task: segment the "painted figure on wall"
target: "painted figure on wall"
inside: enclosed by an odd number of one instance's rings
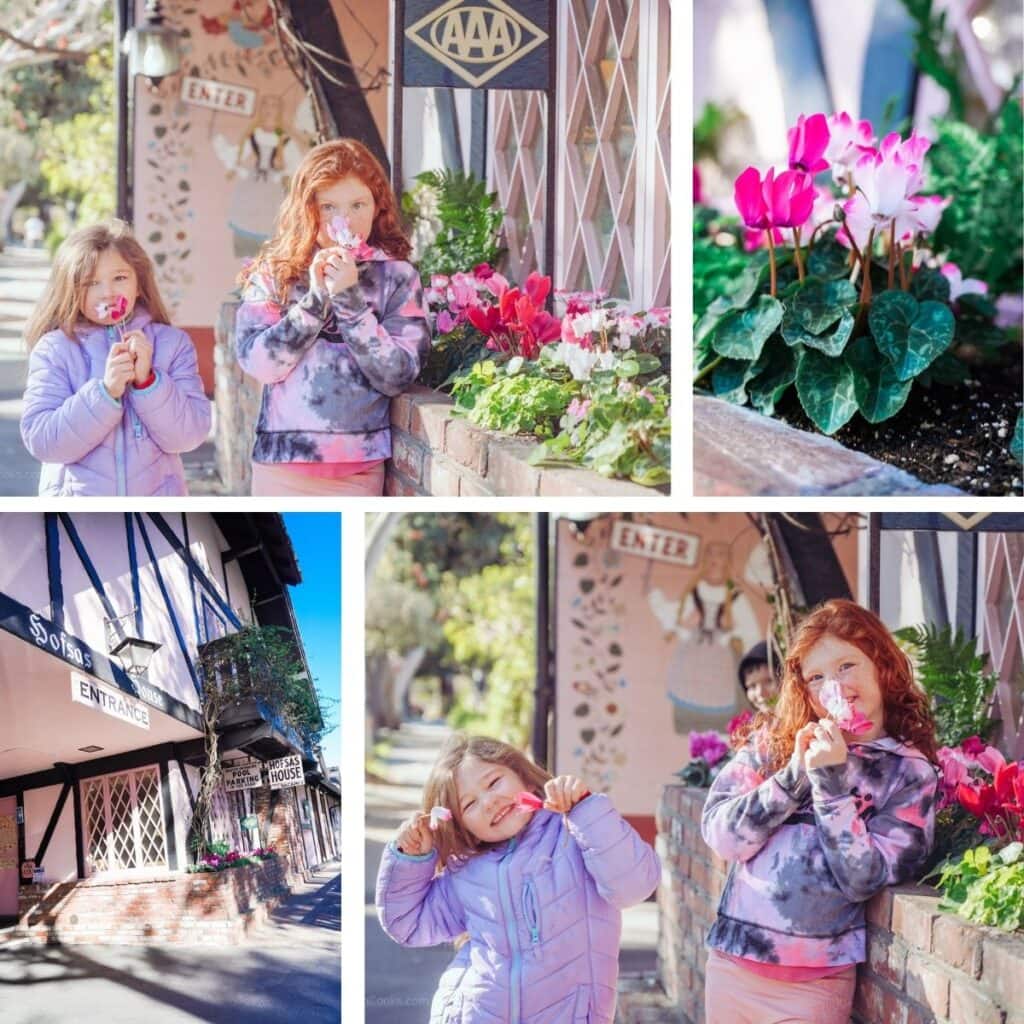
[[[281,96],[265,94],[259,98],[255,115],[237,143],[221,133],[213,137],[212,146],[227,171],[227,180],[234,182],[228,208],[228,223],[233,233],[234,255],[238,258],[255,256],[261,244],[271,236],[277,208],[287,191],[288,181],[301,161],[305,148],[300,141],[302,134],[303,104],[294,113],[294,128],[285,128],[285,104]]]
[[[273,12],[267,0],[235,0],[227,9],[218,14],[200,16],[202,27],[207,34],[214,35],[227,34],[237,46],[247,49],[253,49],[263,46],[271,40],[273,27]]]
[[[733,578],[729,544],[720,540],[705,545],[696,580],[686,588],[678,599],[669,598],[660,588],[652,589],[648,599],[649,607],[661,625],[669,642],[677,641],[668,662],[667,693],[673,707],[676,733],[685,734],[693,730],[719,727],[745,705],[745,696],[739,688],[737,671],[742,655],[762,637],[754,609],[749,599]]]

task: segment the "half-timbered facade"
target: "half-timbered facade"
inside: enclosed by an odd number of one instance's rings
[[[140,879],[184,872],[191,864],[187,838],[204,756],[200,713],[202,684],[197,652],[204,644],[253,624],[290,628],[302,650],[287,589],[301,578],[282,519],[274,514],[129,513],[8,513],[0,515],[0,919],[17,916],[19,891],[98,878]],[[320,752],[309,748],[294,732],[255,707],[242,709],[224,725],[220,743],[224,761],[231,766],[258,765],[290,754],[301,757],[303,785],[269,791],[265,772],[258,787],[218,791],[210,837],[244,853],[258,846],[279,843],[287,872],[300,875],[337,855],[338,786],[328,779]],[[127,673],[115,645],[125,635],[159,645],[145,673]],[[286,827],[272,827],[285,810]]]

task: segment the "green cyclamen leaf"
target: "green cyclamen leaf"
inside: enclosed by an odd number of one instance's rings
[[[824,280],[808,278],[795,294],[789,307],[793,317],[811,334],[818,335],[840,320],[847,308],[857,302],[857,290],[846,279]]]
[[[1011,454],[1020,462],[1024,462],[1024,413],[1018,415],[1018,417],[1010,447]]]
[[[874,300],[868,317],[869,327],[878,347],[894,366],[900,380],[909,380],[921,373],[948,348],[953,339],[956,322],[948,306],[934,301],[919,302],[907,293],[893,290],[883,293]]]
[[[717,326],[712,342],[713,347],[718,354],[735,359],[756,360],[768,339],[781,323],[783,312],[782,304],[775,298],[762,295],[748,310],[730,312]]]
[[[851,419],[857,410],[853,372],[843,359],[831,358],[815,350],[806,349],[801,353],[797,370],[796,383],[798,395],[805,411],[819,429],[826,434],[833,434]]]
[[[855,325],[855,319],[848,310],[843,310],[838,322],[830,333],[814,334],[804,328],[795,318],[791,318],[787,315],[783,322],[782,335],[787,345],[794,346],[801,344],[818,350],[829,356],[837,356],[841,355],[851,335]]]
[[[916,272],[911,283],[910,291],[919,302],[927,300],[931,300],[948,303],[950,299],[950,288],[949,279],[939,271],[934,269],[925,267]]]
[[[756,363],[751,366],[747,388],[750,404],[764,415],[773,415],[776,404],[795,379],[797,370],[797,350],[789,348],[778,336],[772,336]]]
[[[859,411],[870,423],[879,423],[894,416],[905,404],[913,385],[913,380],[901,381],[896,374],[894,367],[878,351],[871,338],[864,336],[851,343],[845,352],[845,358],[854,375],[854,388]]]
[[[746,403],[746,382],[750,377],[752,364],[744,360],[726,359],[715,368],[712,374],[712,392],[718,397],[735,404],[742,405]]]
[[[816,277],[827,279],[839,277],[845,275],[849,269],[850,250],[844,247],[834,240],[834,234],[825,237],[816,242],[808,260],[808,272]]]

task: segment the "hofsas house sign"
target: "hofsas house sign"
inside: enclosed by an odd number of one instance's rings
[[[553,4],[545,0],[405,0],[403,8],[402,86],[546,90],[549,85],[550,18]]]

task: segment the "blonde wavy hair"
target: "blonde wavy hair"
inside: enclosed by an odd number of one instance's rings
[[[114,248],[135,273],[138,286],[138,299],[157,323],[169,323],[170,318],[157,287],[153,265],[148,255],[134,237],[128,224],[120,219],[112,219],[73,231],[57,249],[44,294],[31,316],[25,329],[25,340],[29,350],[48,332],[59,329],[70,339],[77,340],[77,330],[84,322],[83,312],[87,290],[100,254]]]
[[[441,751],[424,788],[422,810],[428,814],[433,806],[447,807],[452,813],[451,821],[442,823],[434,835],[434,844],[439,853],[438,869],[456,866],[462,861],[489,848],[489,844],[482,843],[471,834],[462,823],[455,776],[458,769],[467,758],[474,757],[481,761],[501,765],[518,774],[527,790],[542,798],[545,783],[552,777],[547,771],[530,761],[524,753],[509,744],[492,738],[455,733],[449,739]]]

